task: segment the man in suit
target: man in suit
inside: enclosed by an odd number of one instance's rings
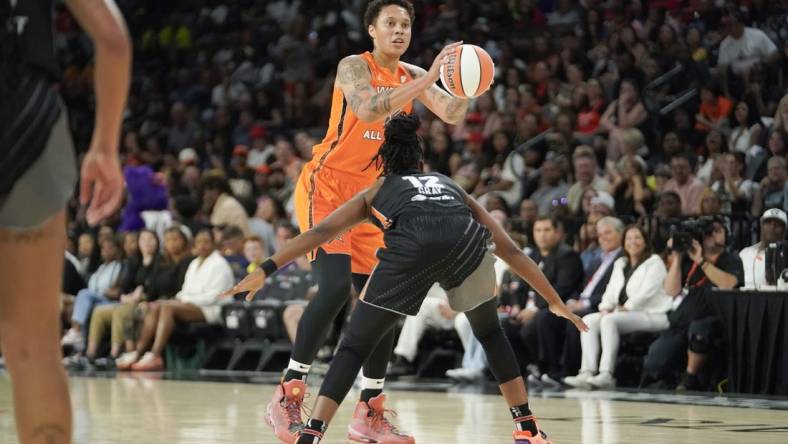
[[[554,329],[548,319],[549,311],[546,301],[525,284],[522,300],[512,308],[509,320],[504,322],[504,327],[511,342],[521,353],[517,356],[522,356],[529,371],[535,378],[541,378],[543,369],[549,372],[555,367],[560,367],[560,360],[564,326]],[[563,300],[578,299],[584,276],[582,263],[579,254],[565,243],[563,225],[558,219],[543,216],[538,218],[534,224],[534,241],[537,248],[530,253],[531,258],[535,261]],[[559,332],[559,339],[545,347],[539,340],[539,332],[540,328],[550,328]]]

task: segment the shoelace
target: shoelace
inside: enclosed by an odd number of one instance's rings
[[[288,400],[286,396],[283,400],[288,417],[291,424],[303,424],[301,417],[301,413],[303,410],[307,417],[311,416],[311,409],[306,406],[304,400],[310,397],[310,393],[305,393],[302,399],[295,398]]]
[[[385,413],[389,413],[394,416],[398,416],[397,412],[393,410],[389,409],[383,409],[381,410],[372,410],[373,414],[372,416],[373,428],[380,428],[387,432],[391,432],[396,433],[398,432],[397,428],[385,417]]]

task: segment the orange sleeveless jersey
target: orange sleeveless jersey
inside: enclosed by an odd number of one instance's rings
[[[321,143],[313,147],[313,158],[310,162],[317,173],[323,168],[328,168],[337,173],[350,176],[348,179],[362,182],[369,185],[376,180],[380,173],[374,164],[365,169],[376,154],[383,140],[385,118],[372,123],[361,121],[351,110],[340,88],[335,85],[333,90],[331,112],[327,134]],[[392,73],[376,64],[370,51],[360,55],[367,63],[371,72],[371,84],[378,92],[395,88],[413,79],[410,73],[400,64],[396,73]],[[412,109],[412,101],[400,110],[409,114]]]

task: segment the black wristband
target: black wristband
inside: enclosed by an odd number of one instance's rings
[[[278,270],[278,266],[277,265],[273,260],[269,258],[262,263],[260,267],[262,270],[266,275],[266,276],[270,276]]]

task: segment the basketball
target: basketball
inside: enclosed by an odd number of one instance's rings
[[[493,62],[489,54],[483,48],[469,44],[464,44],[457,47],[454,52],[441,67],[440,75],[441,81],[448,92],[455,96],[463,98],[471,98],[479,96],[488,90],[492,83],[495,70]]]

